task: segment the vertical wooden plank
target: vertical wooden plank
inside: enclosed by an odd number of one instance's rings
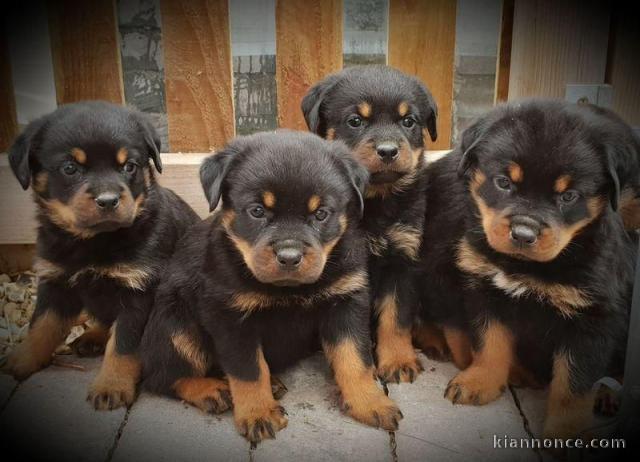
[[[118,103],[124,103],[124,97],[114,0],[49,0],[48,7],[52,53],[58,105],[88,99],[100,99]]]
[[[329,74],[342,68],[342,0],[276,0],[276,66],[278,117],[279,126],[294,129],[305,130],[306,126],[300,108],[301,100],[312,84]]]
[[[633,4],[623,3],[617,3],[613,13],[611,37],[608,60],[606,82],[613,86],[613,109],[631,125],[640,127],[640,16],[638,16]]]
[[[229,25],[228,0],[162,0],[161,12],[165,65],[165,83],[169,136],[169,141],[172,151],[185,152],[207,152],[221,147],[235,134],[232,90],[232,68]]]
[[[456,0],[391,0],[389,8],[389,32],[388,61],[389,65],[420,78],[430,89],[438,105],[439,111],[437,126],[438,138],[436,142],[429,145],[428,149],[450,149],[452,123],[453,69],[454,63],[456,20]]]
[[[503,102],[508,99],[512,41],[514,6],[514,0],[502,0],[501,27],[498,48],[498,57],[496,65],[496,82],[494,96],[494,103]]]
[[[6,151],[10,146],[18,131],[15,102],[8,45],[7,31],[4,26],[4,22],[0,20],[0,153]]]
[[[564,98],[567,84],[589,83],[596,84],[604,83],[610,12],[610,4],[604,1],[582,2],[575,0],[516,0],[514,10],[513,33],[509,87],[509,99],[537,96]]]

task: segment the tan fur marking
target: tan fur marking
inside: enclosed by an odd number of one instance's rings
[[[524,173],[522,167],[518,164],[514,162],[511,162],[508,168],[509,176],[514,183],[520,183],[523,181]]]
[[[396,223],[386,230],[386,234],[390,243],[404,254],[410,259],[416,261],[419,257],[419,252],[422,240],[422,232],[418,229],[412,226],[400,223]]]
[[[388,247],[388,242],[386,238],[381,236],[377,236],[372,234],[367,234],[367,239],[369,250],[374,256],[382,257],[385,253]]]
[[[198,376],[204,376],[208,370],[210,361],[206,352],[201,349],[200,342],[187,332],[179,332],[172,334],[171,339],[173,346],[180,356],[192,366],[194,374]]]
[[[229,409],[232,405],[230,399],[229,384],[225,381],[220,379],[205,377],[188,377],[177,380],[172,387],[179,398],[195,406],[205,412],[221,413]]]
[[[135,398],[137,384],[140,378],[141,366],[139,359],[133,355],[121,355],[116,352],[115,346],[117,325],[114,323],[111,330],[111,336],[107,344],[104,358],[99,373],[90,387],[88,399],[98,411],[117,408],[121,406],[128,406],[132,404]]]
[[[640,197],[637,197],[635,192],[630,188],[623,190],[620,199],[619,212],[623,220],[625,229],[630,230],[640,229]]]
[[[144,290],[153,277],[152,269],[127,264],[118,264],[110,267],[89,266],[73,274],[69,279],[69,284],[73,286],[77,283],[79,278],[86,274],[92,274],[96,277],[103,277],[116,280],[126,287],[136,290]]]
[[[462,271],[488,279],[497,287],[513,298],[518,298],[526,296],[532,296],[543,302],[552,304],[565,317],[569,318],[575,315],[581,310],[591,306],[592,301],[587,292],[575,287],[556,283],[544,282],[527,275],[515,274],[508,274],[473,249],[466,239],[462,239],[458,248],[457,265]]]
[[[568,175],[563,175],[559,177],[555,180],[554,187],[554,191],[557,193],[562,193],[566,191],[571,183],[571,177]]]
[[[124,146],[117,151],[116,156],[116,160],[118,164],[123,165],[125,164],[128,158],[128,151]]]
[[[370,117],[372,112],[372,108],[370,104],[366,102],[361,102],[357,107],[359,115],[365,118],[369,118]]]
[[[378,315],[376,352],[378,363],[378,375],[384,380],[389,381],[412,382],[422,369],[412,344],[411,329],[400,327],[397,322],[398,308],[395,294],[387,294],[377,301],[375,308]]]
[[[36,257],[34,261],[33,268],[34,271],[41,280],[52,280],[64,275],[65,271],[62,267],[50,261],[40,257]]]
[[[554,356],[553,373],[548,396],[546,417],[544,423],[543,438],[574,438],[583,430],[590,427],[595,396],[593,391],[580,395],[576,395],[571,391],[570,382],[570,369],[571,359],[566,353],[559,353]]]
[[[307,205],[309,213],[314,213],[319,207],[321,203],[321,198],[317,195],[313,194],[309,199],[307,203]]]
[[[259,369],[259,375],[256,381],[248,381],[240,380],[229,375],[228,378],[234,406],[234,419],[238,432],[252,441],[259,441],[265,438],[269,438],[268,434],[264,431],[255,436],[254,428],[258,422],[263,421],[272,425],[274,432],[287,426],[288,421],[272,394],[270,372],[261,348],[258,348],[256,355]]]
[[[449,349],[451,353],[452,360],[458,369],[463,370],[467,368],[472,363],[472,347],[470,339],[464,332],[459,329],[447,326],[442,329]]]
[[[335,129],[333,128],[329,128],[327,131],[326,135],[326,139],[331,141],[335,139]]]
[[[33,183],[33,189],[36,193],[41,194],[45,193],[47,191],[48,181],[48,172],[39,172],[35,177]]]
[[[474,354],[471,365],[466,369],[456,375],[449,384],[445,393],[445,397],[455,403],[480,405],[488,403],[498,398],[507,386],[510,368],[513,363],[514,350],[513,334],[504,325],[497,321],[489,321],[484,331],[481,335],[482,343],[479,351]]]
[[[15,348],[8,357],[7,364],[7,371],[19,380],[23,380],[44,367],[50,363],[53,354],[58,345],[63,342],[71,327],[72,323],[72,319],[64,319],[51,310],[47,310],[40,316],[35,321],[30,327],[26,338],[19,344]]]
[[[336,345],[323,344],[325,354],[333,370],[336,382],[340,390],[343,410],[354,419],[371,426],[383,428],[390,431],[397,429],[397,423],[401,417],[398,409],[393,401],[385,395],[383,391],[375,384],[373,368],[366,366],[353,340],[345,339]]]
[[[103,354],[107,343],[111,335],[110,329],[95,320],[92,325],[79,337],[70,345],[73,351],[80,356],[97,356]],[[81,322],[79,318],[76,322],[77,323]]]
[[[86,163],[87,159],[87,155],[85,151],[79,148],[72,148],[71,150],[71,154],[75,161],[79,164],[83,165]]]
[[[445,337],[441,328],[435,324],[430,322],[415,323],[412,329],[412,337],[414,345],[419,348],[431,359],[442,361],[446,360],[449,354],[449,351]]]
[[[268,208],[272,208],[274,207],[276,203],[276,199],[274,194],[270,191],[265,191],[262,196],[264,205]]]
[[[407,102],[403,101],[398,106],[398,112],[401,117],[403,117],[408,113],[409,109],[409,105]]]

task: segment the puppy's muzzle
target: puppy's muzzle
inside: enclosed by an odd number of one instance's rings
[[[274,243],[272,247],[276,257],[279,266],[282,270],[289,271],[294,271],[299,267],[303,259],[304,246],[302,242],[296,240],[288,239]]]
[[[398,158],[399,154],[399,146],[395,143],[384,142],[386,143],[377,144],[376,149],[377,153],[385,164],[389,164],[393,162]]]
[[[99,194],[94,200],[98,208],[103,211],[108,212],[115,210],[119,206],[120,200],[120,195],[112,192]]]
[[[510,234],[510,238],[513,244],[519,247],[526,247],[535,245],[540,235],[542,226],[537,220],[525,215],[518,215],[511,217]]]

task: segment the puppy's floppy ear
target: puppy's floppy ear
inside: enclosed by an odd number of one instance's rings
[[[609,194],[610,203],[613,211],[617,211],[619,205],[621,192],[620,181],[618,172],[619,168],[618,157],[613,147],[609,146],[606,150],[607,164],[607,170],[610,181]]]
[[[458,167],[457,172],[459,177],[465,177],[468,173],[476,164],[478,160],[474,150],[478,143],[483,139],[485,131],[486,131],[482,120],[476,122],[465,130],[462,135],[462,139],[459,148],[462,153],[462,157]]]
[[[205,195],[210,206],[210,212],[216,209],[222,193],[222,185],[224,180],[230,169],[231,162],[234,156],[240,151],[237,146],[231,144],[226,146],[223,150],[218,152],[204,160],[200,168],[200,179]]]
[[[23,132],[16,139],[10,149],[8,155],[9,159],[9,163],[14,174],[24,190],[28,189],[31,179],[31,162],[33,154],[37,148],[38,140],[41,131],[48,121],[47,115],[30,123]]]
[[[354,159],[347,145],[340,141],[335,141],[331,142],[339,149],[339,158],[340,158],[349,178],[351,185],[357,196],[358,200],[360,218],[362,218],[364,211],[364,195],[369,179],[369,173],[367,169]]]
[[[426,127],[430,135],[431,141],[437,141],[437,123],[438,109],[435,100],[430,92],[424,84],[417,80],[419,96],[418,100],[419,102],[419,109],[421,114],[424,119]]]
[[[156,169],[160,173],[162,173],[162,163],[160,154],[161,148],[161,141],[158,133],[147,115],[137,112],[135,114],[139,127],[143,134],[148,150]]]
[[[301,103],[301,108],[307,125],[310,131],[326,138],[326,128],[321,111],[321,106],[327,94],[342,77],[336,73],[327,77],[323,80],[315,84],[307,93],[304,97]]]

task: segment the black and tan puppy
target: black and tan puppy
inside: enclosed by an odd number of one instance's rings
[[[97,409],[110,409],[132,403],[140,373],[137,350],[153,299],[159,275],[177,240],[189,224],[199,221],[195,212],[172,192],[156,184],[149,161],[161,172],[160,144],[157,134],[142,114],[105,102],[85,102],[64,106],[30,124],[18,138],[9,153],[10,165],[25,190],[32,183],[39,221],[35,267],[39,279],[37,304],[27,338],[12,353],[8,360],[8,371],[21,380],[47,365],[56,349],[84,308],[100,325],[84,338],[85,350],[92,350],[90,343],[108,343],[102,367],[90,390],[88,398]]]
[[[376,319],[376,352],[379,377],[386,381],[412,381],[422,368],[412,346],[411,331],[418,301],[413,282],[413,275],[421,244],[425,205],[423,168],[425,164],[424,153],[427,138],[436,139],[437,108],[431,94],[420,81],[397,70],[384,66],[352,67],[328,77],[314,86],[303,99],[302,109],[310,130],[328,139],[338,139],[347,143],[357,161],[367,168],[371,176],[365,199],[364,226],[367,234],[371,256],[369,265],[374,312]],[[444,354],[444,343],[437,335],[432,338],[432,347]]]
[[[364,423],[389,430],[396,429],[402,414],[376,383],[370,348],[368,281],[366,270],[367,253],[363,234],[358,225],[362,211],[362,194],[368,173],[350,158],[348,149],[340,142],[329,143],[310,133],[282,132],[258,134],[234,140],[225,149],[203,162],[200,178],[213,211],[222,197],[222,209],[217,215],[190,230],[181,241],[157,293],[156,306],[143,339],[143,386],[150,391],[176,396],[207,412],[221,412],[233,405],[237,430],[253,443],[273,436],[288,423],[284,412],[272,395],[270,376],[322,347],[332,367],[346,413]]]
[[[592,109],[561,102],[535,100],[498,107],[464,132],[461,146],[446,157],[429,166],[428,206],[422,257],[425,270],[420,282],[425,318],[443,323],[455,362],[463,369],[450,383],[444,396],[457,404],[484,404],[499,397],[509,382],[522,385],[550,384],[544,432],[547,437],[573,437],[588,426],[593,407],[592,385],[602,376],[616,372],[626,343],[626,319],[630,303],[635,247],[617,212],[625,172],[618,170],[618,142],[593,128],[607,126]],[[465,334],[470,336],[473,355],[467,349]]]

